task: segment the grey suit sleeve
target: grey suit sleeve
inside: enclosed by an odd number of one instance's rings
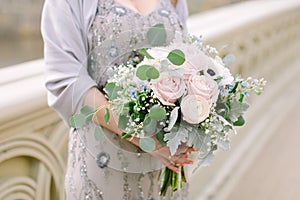
[[[46,0],[44,7],[42,18],[42,34],[44,41],[45,74],[46,78],[45,85],[48,91],[48,102],[49,106],[56,110],[63,120],[67,123],[72,114],[73,114],[80,109],[85,94],[91,87],[96,86],[95,81],[91,79],[87,71],[86,64],[86,58],[88,53],[87,39],[84,35],[84,26],[80,21],[79,12],[76,16],[76,9],[72,8],[66,0]]]

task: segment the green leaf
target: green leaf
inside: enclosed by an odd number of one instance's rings
[[[136,72],[136,76],[141,80],[156,79],[159,77],[159,72],[154,66],[148,65],[143,65],[139,66]]]
[[[245,123],[245,121],[243,117],[241,116],[239,116],[237,121],[236,121],[232,124],[235,126],[243,126]]]
[[[150,59],[154,59],[147,51],[145,48],[143,48],[139,50],[139,54],[146,57],[146,58]]]
[[[104,121],[108,124],[110,119],[110,112],[108,108],[107,107],[105,113],[104,117]]]
[[[106,85],[104,89],[104,90],[108,96],[110,100],[116,99],[118,96],[118,92],[122,90],[122,88],[118,86],[116,86],[116,83],[112,82],[111,82],[107,84]]]
[[[154,67],[149,68],[146,72],[146,75],[151,79],[155,79],[159,78],[160,74],[158,70]]]
[[[69,121],[70,126],[74,128],[82,128],[85,124],[86,126],[86,117],[82,114],[76,114],[72,116]]]
[[[163,24],[157,24],[152,27],[151,27],[147,33],[147,38],[150,45],[155,46],[162,46],[166,43],[167,37],[167,33]]]
[[[164,142],[164,138],[165,132],[162,130],[160,130],[156,135],[157,140],[159,141],[162,146],[165,146],[166,144],[165,140]]]
[[[147,118],[144,122],[143,129],[144,131],[150,134],[154,134],[156,132],[157,126],[157,120],[151,118]]]
[[[100,141],[104,136],[104,133],[101,127],[97,126],[96,125],[94,132],[94,137],[96,141]]]
[[[153,152],[155,149],[156,144],[154,140],[155,139],[149,138],[140,138],[140,142],[139,145],[142,150],[146,152]]]
[[[82,115],[83,114],[86,118],[86,123],[90,122],[91,121],[92,121],[94,113],[96,112],[96,109],[94,107],[87,105],[83,107],[82,107],[80,111]]]
[[[185,54],[181,51],[182,50],[176,49],[172,51],[171,51],[168,56],[167,58],[168,58],[171,63],[178,66],[182,65],[185,61]]]
[[[120,130],[125,130],[126,129],[128,125],[127,124],[129,121],[129,116],[125,115],[120,115],[119,117],[118,124],[118,128],[122,129]]]
[[[158,105],[154,105],[150,110],[149,115],[150,118],[157,120],[164,120],[166,117],[166,110]]]
[[[126,139],[131,137],[133,132],[127,132],[129,133],[123,132],[121,135],[121,139]]]

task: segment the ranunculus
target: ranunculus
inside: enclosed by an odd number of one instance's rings
[[[184,94],[186,87],[184,81],[179,77],[170,76],[168,73],[161,73],[159,78],[151,81],[151,88],[156,96],[161,102],[162,104],[167,105],[175,105],[174,103]]]
[[[227,68],[220,63],[223,61],[219,60],[210,58],[208,62],[208,66],[204,73],[207,76],[209,76],[214,79],[221,77],[222,77],[221,82],[220,80],[219,85],[224,85],[232,83],[232,82],[234,79],[230,72],[228,68]]]
[[[211,103],[215,103],[217,100],[219,93],[218,86],[216,82],[212,79],[203,75],[191,75],[187,83],[188,90],[188,94],[193,95],[198,95],[204,98],[209,102]]]
[[[182,99],[180,107],[181,107],[181,111],[183,116],[183,120],[191,124],[198,124],[205,120],[209,115],[210,111],[210,105],[208,101],[204,98],[198,95],[188,95],[183,98]]]

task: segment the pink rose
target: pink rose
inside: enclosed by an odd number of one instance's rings
[[[175,105],[174,103],[184,94],[186,87],[184,82],[180,77],[176,77],[168,75],[168,73],[161,73],[159,78],[155,80],[152,80],[151,88],[156,96],[161,102],[162,104],[167,105]]]
[[[183,120],[191,124],[198,124],[205,120],[209,115],[210,111],[210,105],[208,101],[204,98],[198,95],[188,95],[184,97],[181,102],[181,113],[182,111]]]
[[[217,100],[219,92],[217,83],[212,79],[208,77],[201,75],[191,75],[187,83],[188,90],[188,94],[193,95],[198,95],[204,98],[209,102],[211,103],[215,103]]]

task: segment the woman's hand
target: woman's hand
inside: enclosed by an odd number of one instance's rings
[[[159,145],[156,150],[150,153],[150,154],[158,159],[168,168],[176,173],[179,173],[180,171],[178,167],[187,164],[193,164],[193,160],[189,159],[189,153],[196,150],[194,150],[194,149],[185,145],[181,145],[174,156],[171,156],[171,154],[169,148],[170,147]]]

